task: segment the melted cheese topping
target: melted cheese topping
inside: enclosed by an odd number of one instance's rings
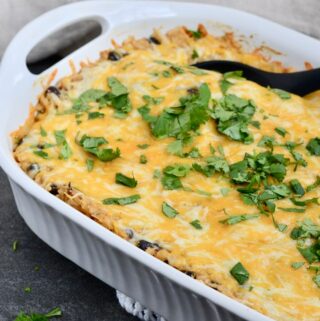
[[[62,80],[65,90],[60,100],[58,109],[50,107],[40,121],[36,121],[15,152],[16,159],[22,164],[39,163],[40,171],[37,175],[37,181],[47,188],[51,184],[70,184],[88,197],[101,208],[101,201],[109,197],[123,197],[134,194],[141,194],[141,199],[136,203],[125,206],[111,205],[102,205],[105,209],[96,214],[102,223],[105,217],[111,218],[118,231],[132,229],[136,238],[154,242],[170,252],[170,264],[198,275],[208,284],[217,284],[220,290],[269,316],[282,321],[320,321],[320,291],[312,281],[312,275],[305,266],[297,270],[292,269],[291,262],[304,261],[296,248],[296,242],[289,237],[290,232],[303,218],[310,218],[319,224],[319,208],[314,204],[309,205],[305,213],[290,213],[279,210],[274,213],[277,221],[288,225],[288,230],[282,233],[275,228],[270,217],[262,216],[256,219],[233,225],[223,225],[219,221],[226,218],[223,208],[234,215],[258,213],[255,207],[244,204],[235,188],[228,179],[218,174],[211,177],[206,177],[194,171],[182,179],[183,185],[193,191],[201,190],[211,194],[210,196],[184,190],[164,190],[160,180],[153,177],[154,172],[174,163],[191,164],[196,160],[169,155],[165,148],[174,138],[158,139],[152,136],[148,125],[136,109],[145,104],[141,96],[165,97],[160,104],[152,106],[152,114],[158,114],[166,107],[177,106],[180,97],[185,96],[187,89],[207,83],[211,91],[212,98],[219,99],[222,95],[219,85],[222,76],[218,73],[208,72],[204,75],[195,75],[189,72],[174,75],[168,78],[156,75],[169,68],[154,62],[160,59],[181,65],[190,64],[190,56],[195,48],[202,60],[215,56],[238,60],[267,68],[267,62],[251,54],[244,54],[221,47],[221,42],[212,41],[211,35],[195,41],[190,38],[188,46],[178,46],[170,42],[144,49],[131,50],[130,54],[115,62],[103,60],[94,65],[82,69],[80,80],[74,81],[72,77]],[[290,99],[282,100],[275,93],[252,82],[244,80],[234,80],[234,85],[227,91],[242,98],[253,100],[258,107],[253,119],[261,123],[260,129],[249,126],[254,138],[254,143],[247,145],[229,139],[217,131],[215,121],[211,120],[200,127],[200,135],[195,137],[192,146],[197,146],[203,156],[210,156],[209,144],[217,148],[222,144],[227,161],[231,163],[242,160],[245,153],[261,152],[266,150],[256,145],[263,135],[276,135],[277,142],[302,141],[306,143],[312,138],[320,135],[320,110],[313,96],[308,100],[292,95]],[[113,117],[114,110],[108,107],[101,109],[106,117],[88,121],[86,112],[81,118],[82,122],[77,124],[75,114],[60,114],[71,107],[72,101],[87,89],[94,88],[109,91],[106,79],[114,75],[128,90],[133,109],[125,120]],[[95,159],[93,171],[87,172],[86,161],[90,157],[74,140],[79,133],[92,136],[104,136],[108,141],[110,147],[121,149],[121,157],[105,163]],[[303,145],[295,149],[301,153],[308,163],[307,167],[300,167],[294,173],[293,166],[289,164],[285,182],[297,177],[303,186],[313,183],[319,171],[319,159],[307,153]],[[58,159],[59,147],[48,148],[49,159],[44,159],[32,153],[35,145],[47,143],[55,144],[54,130],[66,130],[66,139],[72,150],[72,156],[67,160]],[[239,260],[250,273],[249,281],[241,287],[230,275],[229,271]],[[137,178],[138,184],[134,189],[114,183],[116,172]],[[180,213],[173,219],[166,217],[161,210],[161,204],[165,201]],[[275,134],[275,127],[284,127],[288,133],[285,138]],[[277,202],[278,207],[293,207],[288,198]],[[195,229],[189,222],[197,219],[201,222],[202,230]],[[282,147],[275,147],[275,151],[290,157],[287,150]],[[147,156],[148,163],[139,164],[140,154]],[[307,196],[320,197],[319,190],[314,190]],[[229,188],[229,193],[224,197],[221,192],[221,188]],[[141,150],[137,144],[150,144],[148,148]],[[48,133],[44,138],[40,133],[41,126]],[[277,68],[269,64],[271,70]],[[128,49],[129,43],[123,47]]]

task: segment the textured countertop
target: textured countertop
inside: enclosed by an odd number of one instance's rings
[[[29,230],[19,215],[17,211],[8,181],[0,168],[0,321],[12,321],[19,311],[47,312],[58,305],[63,310],[64,316],[60,321],[133,321],[137,319],[126,313],[119,305],[115,296],[115,291],[54,251]],[[269,0],[265,2],[258,0],[203,0],[203,2],[225,5],[249,11],[266,17],[316,37],[320,38],[320,31],[318,27],[320,23],[320,1],[316,0]],[[0,54],[5,45],[19,27],[37,15],[59,4],[72,2],[74,0],[49,0],[44,2],[36,0],[0,0],[3,16],[0,12],[0,25],[3,38],[0,42]],[[19,240],[17,250],[13,252],[12,245],[15,240]],[[30,293],[24,292],[27,287],[32,288]],[[21,14],[24,12],[29,13],[28,17]],[[28,4],[28,11],[22,8]]]

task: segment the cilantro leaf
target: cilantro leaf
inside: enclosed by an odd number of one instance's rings
[[[106,94],[107,93],[103,90],[97,89],[89,89],[81,94],[75,101],[71,109],[67,110],[66,113],[73,113],[86,112],[91,108],[89,104],[89,103],[96,102]]]
[[[146,106],[140,107],[138,110],[144,120],[148,122],[150,125],[152,133],[155,137],[160,138],[172,137],[179,138],[182,136],[186,136],[189,132],[195,131],[204,123],[209,119],[209,113],[208,106],[211,95],[210,90],[207,84],[202,84],[197,94],[191,94],[180,99],[180,106],[165,109],[160,115],[156,116],[150,115],[150,108]]]
[[[134,177],[132,178],[129,177],[121,173],[116,173],[115,178],[116,183],[132,188],[136,187],[138,182],[137,181]]]
[[[105,114],[100,112],[89,112],[88,115],[88,120],[90,120],[100,118],[104,118]]]
[[[285,128],[281,127],[276,127],[275,130],[280,136],[285,137],[286,134],[288,133]]]
[[[40,134],[42,137],[46,137],[47,135],[47,133],[45,129],[41,126],[40,129]]]
[[[103,98],[108,102],[110,102],[113,107],[116,111],[115,113],[115,117],[122,118],[126,116],[132,109],[132,105],[130,100],[129,97],[129,93],[127,89],[117,78],[113,77],[109,77],[107,80],[109,86],[111,90],[111,93],[110,93]]]
[[[115,198],[116,197],[111,198],[107,198],[102,201],[104,205],[120,205],[122,206],[135,203],[141,198],[139,194],[135,194],[127,197]]]
[[[292,268],[296,270],[302,267],[305,263],[303,262],[293,262],[291,265]]]
[[[307,145],[306,148],[310,153],[311,155],[320,156],[320,138],[318,137],[317,137],[310,139],[310,140]]]
[[[147,157],[143,154],[141,154],[139,158],[140,163],[142,164],[146,164],[148,162]]]
[[[225,159],[225,158],[217,156],[211,156],[207,158],[206,159],[206,163],[205,165],[201,165],[197,163],[193,163],[192,168],[193,166],[193,169],[199,172],[208,177],[212,176],[217,172],[226,174],[229,173],[229,165]]]
[[[243,215],[238,215],[230,216],[227,218],[223,220],[218,221],[223,224],[232,225],[248,220],[254,219],[259,217],[261,215],[257,214],[241,214]]]
[[[218,101],[216,106],[211,115],[217,122],[217,127],[218,131],[227,136],[233,140],[240,141],[246,144],[253,143],[253,138],[251,134],[248,129],[248,126],[256,110],[255,104],[250,100],[246,100],[232,94],[224,96],[221,100]]]
[[[319,186],[320,186],[320,176],[317,176],[316,179],[316,181],[310,185],[309,184],[306,188],[306,191],[309,192],[313,190]]]
[[[46,314],[42,314],[32,313],[29,315],[23,312],[20,312],[18,316],[16,317],[14,321],[47,321],[52,318],[62,316],[62,312],[60,308],[56,308]]]
[[[94,166],[94,160],[92,159],[87,159],[86,162],[86,164],[88,172],[91,172],[93,170]]]
[[[281,89],[274,88],[270,88],[271,91],[277,95],[283,100],[286,100],[291,98],[291,94],[288,92]]]
[[[34,150],[33,153],[34,154],[40,157],[45,159],[49,159],[49,157],[48,153],[42,150]]]
[[[289,183],[292,191],[293,191],[293,193],[299,196],[303,196],[305,193],[305,191],[300,182],[296,179],[292,179]]]
[[[173,218],[177,216],[179,214],[177,210],[176,210],[167,203],[165,202],[163,202],[162,205],[162,213],[169,218]]]
[[[237,264],[233,266],[233,267],[230,271],[230,273],[239,284],[242,285],[248,281],[249,277],[249,273],[242,264],[243,263],[239,262]]]
[[[102,145],[107,143],[106,139],[102,137],[92,137],[85,135],[83,135],[79,142],[79,145],[82,146],[85,151],[94,155],[100,160],[104,162],[111,161],[119,157],[120,157],[120,150],[117,148],[114,150],[110,148],[98,148]]]
[[[191,220],[190,225],[194,227],[195,229],[200,230],[202,229],[202,226],[199,220],[197,219],[192,221]]]
[[[238,71],[228,72],[224,73],[222,77],[223,77],[221,81],[220,82],[220,88],[223,94],[225,95],[227,91],[233,84],[233,83],[228,80],[231,79],[242,79],[243,71],[239,70]]]

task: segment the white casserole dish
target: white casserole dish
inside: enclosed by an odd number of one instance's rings
[[[227,8],[200,4],[165,2],[122,2],[90,1],[65,6],[49,12],[35,20],[18,33],[9,46],[3,58],[0,73],[0,92],[2,100],[0,123],[0,164],[9,177],[18,208],[27,225],[44,241],[57,251],[100,279],[139,301],[171,321],[219,321],[238,320],[267,321],[271,319],[214,290],[142,251],[119,237],[44,190],[21,170],[12,157],[10,135],[27,117],[30,102],[36,103],[37,95],[43,90],[39,80],[45,80],[54,68],[59,68],[55,80],[70,73],[69,60],[73,60],[77,66],[80,61],[88,58],[92,60],[97,59],[100,51],[110,46],[110,38],[121,40],[129,35],[148,36],[154,27],[164,26],[166,30],[181,24],[194,27],[200,22],[205,24],[209,31],[213,33],[222,28],[214,23],[230,24],[242,34],[249,36],[255,31],[253,47],[264,40],[271,47],[289,54],[281,59],[289,65],[302,68],[304,60],[320,66],[320,42],[304,35],[253,15]],[[53,32],[76,21],[89,18],[97,20],[103,27],[102,35],[64,59],[39,76],[31,75],[26,66],[26,57],[34,46]]]

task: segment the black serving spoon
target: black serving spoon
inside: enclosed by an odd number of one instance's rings
[[[209,61],[194,64],[195,67],[202,69],[217,71],[222,73],[239,70],[243,71],[243,77],[262,85],[262,86],[281,89],[295,94],[301,96],[303,96],[320,88],[320,68],[304,71],[285,73],[278,73],[265,71],[239,62],[223,60],[213,60]]]

